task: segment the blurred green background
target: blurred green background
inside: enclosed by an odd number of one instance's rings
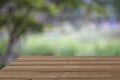
[[[29,36],[25,38],[25,39],[21,41],[20,45],[15,47],[14,50],[14,52],[21,53],[19,54],[26,55],[36,55],[53,56],[120,56],[120,40],[118,39],[112,39],[114,40],[109,39],[105,39],[100,37],[95,39],[92,38],[92,40],[88,38],[89,39],[86,39],[82,38],[82,39],[78,37],[77,38],[70,36],[66,36],[56,37],[58,38],[54,37],[48,37],[40,35],[34,34],[33,34]],[[6,48],[7,38],[2,38],[4,39],[0,39],[0,54],[3,54],[4,53]]]
[[[19,55],[32,55],[51,56],[120,56],[120,8],[119,4],[120,0],[0,0],[0,64],[5,62],[5,64],[9,63]]]

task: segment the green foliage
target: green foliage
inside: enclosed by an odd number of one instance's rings
[[[64,56],[120,56],[120,40],[113,40],[111,41],[107,40],[109,41],[103,40],[98,40],[91,42],[88,40],[89,41],[85,41],[69,38],[71,37],[67,37],[54,39],[43,37],[38,37],[40,38],[33,36],[29,37],[26,41],[23,42],[25,43],[21,44],[21,48],[18,48],[16,47],[17,52],[27,55],[47,55]],[[0,54],[5,52],[6,47],[5,46],[7,41],[3,39],[1,39],[0,42]]]
[[[70,37],[62,38],[53,39],[42,37],[37,38],[35,37],[29,37],[21,46],[21,50],[19,50],[23,52],[20,52],[25,54],[40,55],[46,55],[50,54],[48,55],[63,56],[120,56],[120,48],[119,50],[120,44],[120,40],[113,41],[99,40],[98,40],[91,42],[89,40],[85,41],[69,38]]]
[[[1,6],[0,10],[7,5],[8,6],[8,10],[4,12],[1,14],[0,15],[0,25],[1,29],[3,27],[7,27],[9,28],[7,29],[11,29],[8,27],[11,27],[12,26],[8,26],[11,24],[13,25],[12,27],[14,31],[16,31],[13,33],[17,35],[14,36],[17,37],[17,38],[24,34],[29,30],[33,30],[42,31],[42,29],[45,25],[44,23],[40,23],[37,19],[36,21],[33,15],[32,17],[31,14],[44,12],[45,13],[50,16],[55,16],[61,12],[63,12],[65,8],[71,8],[80,7],[86,5],[88,8],[93,9],[92,4],[88,5],[89,4],[86,4],[84,0],[70,0],[72,1],[68,0],[34,0],[36,1],[32,0],[0,0],[0,6]],[[99,5],[97,8],[96,6],[96,11],[101,12],[102,12],[103,7],[104,6],[100,7],[102,5],[106,6],[105,5],[111,1],[109,0],[94,0],[95,3]],[[117,5],[118,1],[116,1],[116,0],[112,3],[115,4],[117,8],[118,7]],[[9,18],[9,23],[8,21]]]
[[[83,3],[85,3],[81,0],[70,0],[72,1],[66,0],[52,0],[55,4],[60,5],[62,4],[63,5],[67,7],[78,7]]]
[[[5,14],[1,14],[0,17],[0,29],[4,28],[3,27],[6,23],[6,19]]]
[[[0,16],[0,25],[1,29],[3,27],[7,27],[9,31],[10,30],[13,30],[9,32],[15,31],[14,32],[14,38],[18,38],[22,35],[26,33],[26,32],[30,30],[31,31],[37,31],[41,32],[42,31],[44,26],[45,26],[45,24],[40,22],[37,20],[36,20],[34,16],[31,16],[31,14],[35,14],[36,12],[39,13],[43,12],[50,16],[54,16],[56,15],[63,10],[64,10],[64,7],[61,6],[72,7],[80,5],[81,1],[79,0],[70,0],[72,1],[66,0],[56,0],[52,1],[48,0],[34,0],[36,1],[32,0],[0,0],[0,4],[1,6],[0,10],[2,9],[6,6],[8,6],[6,10],[8,11],[2,12],[2,14]],[[13,24],[12,25],[12,26],[9,25]]]
[[[35,31],[42,32],[43,26],[45,24],[40,23],[36,20],[29,16],[21,15],[16,15],[16,18],[14,20],[14,26],[16,26],[15,30],[16,28],[16,32],[15,37],[19,38],[20,36],[24,34],[28,31]]]
[[[7,3],[6,2],[9,0],[0,0],[0,7],[5,6],[3,5]]]
[[[113,6],[115,10],[118,17],[119,18],[120,18],[119,13],[120,15],[120,7],[119,3],[120,1],[118,0],[113,0]]]
[[[115,41],[111,41],[103,43],[102,42],[103,45],[100,44],[102,43],[96,43],[95,45],[96,55],[99,56],[108,56],[109,53],[109,56],[120,56],[120,51],[119,46],[120,48],[120,41],[118,40]]]
[[[4,68],[6,66],[4,64],[0,64],[0,69]]]
[[[0,55],[4,53],[5,53],[7,40],[3,39],[0,39]]]

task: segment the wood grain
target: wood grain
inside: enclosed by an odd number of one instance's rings
[[[58,56],[22,56],[19,58],[11,64],[7,66],[3,69],[0,72],[0,80],[120,80],[120,57],[88,57],[70,56],[66,56],[62,57]]]

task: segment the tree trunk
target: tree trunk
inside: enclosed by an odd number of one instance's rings
[[[5,64],[10,64],[12,60],[12,53],[14,42],[15,44],[14,32],[10,32],[8,40],[7,48],[5,53],[2,57],[2,62]]]

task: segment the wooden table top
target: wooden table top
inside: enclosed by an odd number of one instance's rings
[[[64,57],[62,56],[22,56],[19,58],[11,64],[7,66],[0,71],[0,80],[120,80],[120,57],[89,57],[71,56]]]

